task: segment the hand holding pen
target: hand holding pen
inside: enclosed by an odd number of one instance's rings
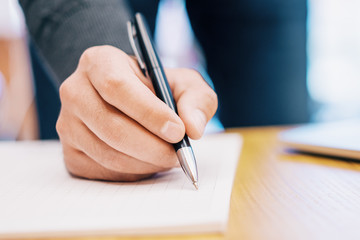
[[[65,163],[69,172],[76,176],[92,179],[97,179],[115,181],[134,181],[148,177],[155,173],[167,170],[178,165],[178,158],[171,143],[176,143],[183,139],[185,132],[190,138],[197,139],[202,135],[206,124],[216,111],[217,105],[217,98],[214,92],[196,71],[187,69],[169,69],[165,71],[178,109],[179,116],[156,96],[150,80],[144,76],[135,59],[117,48],[109,46],[99,46],[90,48],[84,52],[74,73],[64,81],[60,89],[62,107],[57,124],[57,129],[62,143]]]

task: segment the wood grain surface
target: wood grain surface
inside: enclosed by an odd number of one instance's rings
[[[230,132],[236,132],[242,134],[244,138],[244,144],[232,193],[228,231],[224,234],[188,236],[115,237],[103,237],[104,240],[129,239],[255,239],[360,239],[360,164],[355,162],[289,152],[284,150],[277,141],[277,133],[285,128],[273,127],[265,127],[261,128],[248,128],[227,130]],[[85,237],[81,238],[73,238],[70,240],[81,240],[100,239],[96,237]]]

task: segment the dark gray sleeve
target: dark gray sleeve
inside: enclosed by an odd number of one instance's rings
[[[128,40],[126,27],[126,23],[130,16],[131,12],[125,0],[26,0],[19,0],[24,12],[27,24],[31,37],[43,58],[55,76],[56,80],[60,83],[66,79],[75,69],[78,63],[79,58],[84,50],[92,46],[108,44],[119,48],[128,53],[132,53]]]

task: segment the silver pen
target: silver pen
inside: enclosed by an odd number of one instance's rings
[[[144,75],[150,77],[155,90],[156,95],[172,109],[178,114],[176,105],[160,60],[156,52],[152,41],[150,35],[146,21],[142,14],[136,12],[133,22],[129,21],[127,24],[130,43],[138,61],[138,63]],[[180,163],[181,167],[196,189],[198,189],[198,174],[196,160],[187,135],[185,134],[184,138],[179,142],[173,145]],[[135,39],[137,39],[139,50],[136,44]]]

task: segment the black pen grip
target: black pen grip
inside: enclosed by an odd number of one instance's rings
[[[183,138],[180,142],[173,144],[173,146],[175,150],[176,151],[180,149],[181,148],[187,147],[191,147],[189,139],[187,135],[185,134],[184,138]]]

